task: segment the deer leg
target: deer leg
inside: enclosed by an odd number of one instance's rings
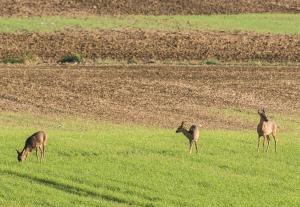
[[[43,160],[45,156],[45,145],[43,143]]]
[[[257,152],[259,152],[259,148],[260,140],[260,136],[258,136],[257,148]]]
[[[38,149],[36,147],[36,154],[37,160],[39,160],[38,153]]]
[[[266,142],[266,137],[267,136],[263,135],[263,150],[264,152],[265,140]]]
[[[190,140],[189,151],[190,155],[192,152],[192,146],[193,142],[191,141]]]
[[[43,154],[41,145],[39,148],[40,154],[40,163],[42,160]]]
[[[267,153],[269,146],[270,142],[270,138],[268,134],[266,137],[267,137],[267,143],[268,141],[266,151]]]
[[[41,158],[44,159],[44,149],[43,145],[40,147],[41,151],[41,156],[42,154]]]
[[[197,142],[195,142],[195,145],[196,153],[198,153],[198,149]]]
[[[44,145],[41,145],[41,147],[40,150],[41,148],[42,159],[44,159]]]
[[[276,140],[276,136],[275,138],[274,134],[272,134],[273,140],[274,138],[275,146],[275,152],[277,152],[276,149],[277,141]]]

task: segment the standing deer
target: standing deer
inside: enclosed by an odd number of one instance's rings
[[[270,140],[270,134],[272,134],[275,144],[275,153],[276,151],[276,143],[277,145],[276,136],[277,126],[275,122],[269,120],[266,115],[264,109],[260,110],[258,110],[258,114],[260,115],[260,121],[257,127],[258,139],[257,151],[259,151],[259,149],[260,137],[262,136],[264,137],[263,142],[263,149],[264,151],[264,146],[266,138],[267,138],[268,143],[267,144],[266,152],[268,151]]]
[[[188,131],[184,126],[185,122],[183,120],[181,124],[176,131],[176,133],[180,133],[180,132],[184,134],[185,136],[189,141],[189,152],[191,155],[192,149],[192,144],[195,143],[196,153],[198,153],[198,148],[197,144],[199,137],[199,126],[195,125],[192,125]]]
[[[29,154],[30,153],[31,153],[33,149],[36,149],[36,153],[37,159],[41,162],[45,155],[45,146],[47,142],[48,137],[46,133],[42,131],[39,131],[33,134],[26,140],[25,145],[22,151],[20,152],[17,150],[16,150],[18,155],[17,158],[19,162],[25,160]],[[38,153],[38,149],[40,152],[40,157],[39,159]]]

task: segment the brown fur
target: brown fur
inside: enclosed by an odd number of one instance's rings
[[[185,127],[184,129],[184,121],[182,121],[182,123],[178,128],[176,131],[176,133],[180,133],[180,132],[184,134],[185,136],[189,141],[189,152],[191,155],[192,149],[192,144],[195,143],[196,153],[198,153],[198,148],[197,143],[199,139],[199,135],[200,129],[199,131],[199,126],[195,125],[192,125],[188,131]]]
[[[275,122],[268,119],[265,113],[264,109],[260,110],[258,110],[258,114],[260,115],[260,121],[257,127],[258,139],[257,149],[259,152],[259,148],[260,138],[262,136],[264,137],[263,142],[263,151],[264,149],[264,145],[267,137],[267,145],[266,152],[268,151],[270,140],[270,135],[271,133],[275,143],[275,151],[276,153],[276,148],[277,142],[276,138],[277,126]]]
[[[34,149],[36,149],[36,153],[37,159],[41,162],[45,155],[45,146],[47,142],[48,138],[47,134],[46,133],[42,131],[39,131],[33,134],[26,140],[25,145],[22,151],[20,152],[17,150],[18,157],[17,155],[18,161],[24,161],[27,157],[32,151]],[[40,158],[38,155],[38,149],[40,152]]]

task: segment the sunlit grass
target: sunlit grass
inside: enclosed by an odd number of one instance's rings
[[[300,153],[299,146],[300,142],[299,137],[290,135],[288,131],[281,132],[277,155],[272,141],[269,154],[256,152],[256,131],[202,130],[200,144],[202,153],[189,155],[187,141],[181,134],[175,134],[174,129],[157,129],[92,121],[72,118],[32,116],[27,114],[0,113],[0,150],[1,154],[0,171],[0,206],[7,206],[152,206],[296,206],[300,206],[299,190],[300,182],[299,171]],[[46,148],[46,161],[39,165],[33,152],[24,163],[17,163],[15,148],[22,148],[26,137],[41,129],[49,133],[49,142]]]
[[[195,16],[143,16],[139,15],[135,16],[100,16],[78,17],[47,16],[41,17],[0,17],[0,32],[52,32],[67,29],[81,29],[96,30],[119,29],[140,29],[163,30],[169,30],[173,31],[182,30],[201,30],[234,31],[251,31],[264,33],[287,34],[300,34],[300,14],[275,14],[268,13],[264,14],[250,14],[228,15]]]

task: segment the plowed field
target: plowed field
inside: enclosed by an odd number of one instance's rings
[[[192,0],[184,1],[170,0],[166,1],[156,0],[146,0],[142,1],[136,0],[120,0],[116,1],[106,0],[99,1],[91,0],[70,0],[66,1],[62,0],[46,0],[48,1],[38,0],[33,1],[29,0],[16,1],[14,0],[0,0],[0,15],[5,16],[18,15],[22,16],[51,15],[70,15],[74,16],[85,15],[107,15],[130,14],[162,15],[177,14],[226,14],[260,12],[300,12],[300,4],[298,0],[263,0],[238,0],[234,1],[230,0]]]
[[[4,33],[0,34],[0,60],[10,56],[14,56],[18,57],[25,54],[36,55],[45,62],[57,61],[65,55],[69,53],[76,53],[88,59],[106,58],[126,60],[133,58],[145,60],[153,59],[156,60],[201,60],[212,57],[216,58],[223,61],[251,61],[256,60],[272,62],[288,62],[286,61],[300,62],[300,36],[294,35],[280,35],[262,34],[239,32],[210,32],[200,31],[178,32],[156,31],[132,30],[112,30],[95,32],[89,31],[76,31],[49,33],[24,33],[10,34]]]
[[[1,66],[0,73],[0,111],[7,111],[58,114],[85,117],[116,122],[129,122],[166,127],[174,127],[182,120],[201,122],[206,127],[237,128],[254,128],[253,124],[244,119],[238,119],[238,116],[226,116],[222,113],[222,109],[233,109],[255,114],[258,107],[265,107],[271,113],[299,114],[300,104],[300,73],[299,68],[260,67],[202,67],[132,66],[96,67],[70,66],[56,67],[52,66],[46,67],[29,67],[21,66],[15,67]]]

